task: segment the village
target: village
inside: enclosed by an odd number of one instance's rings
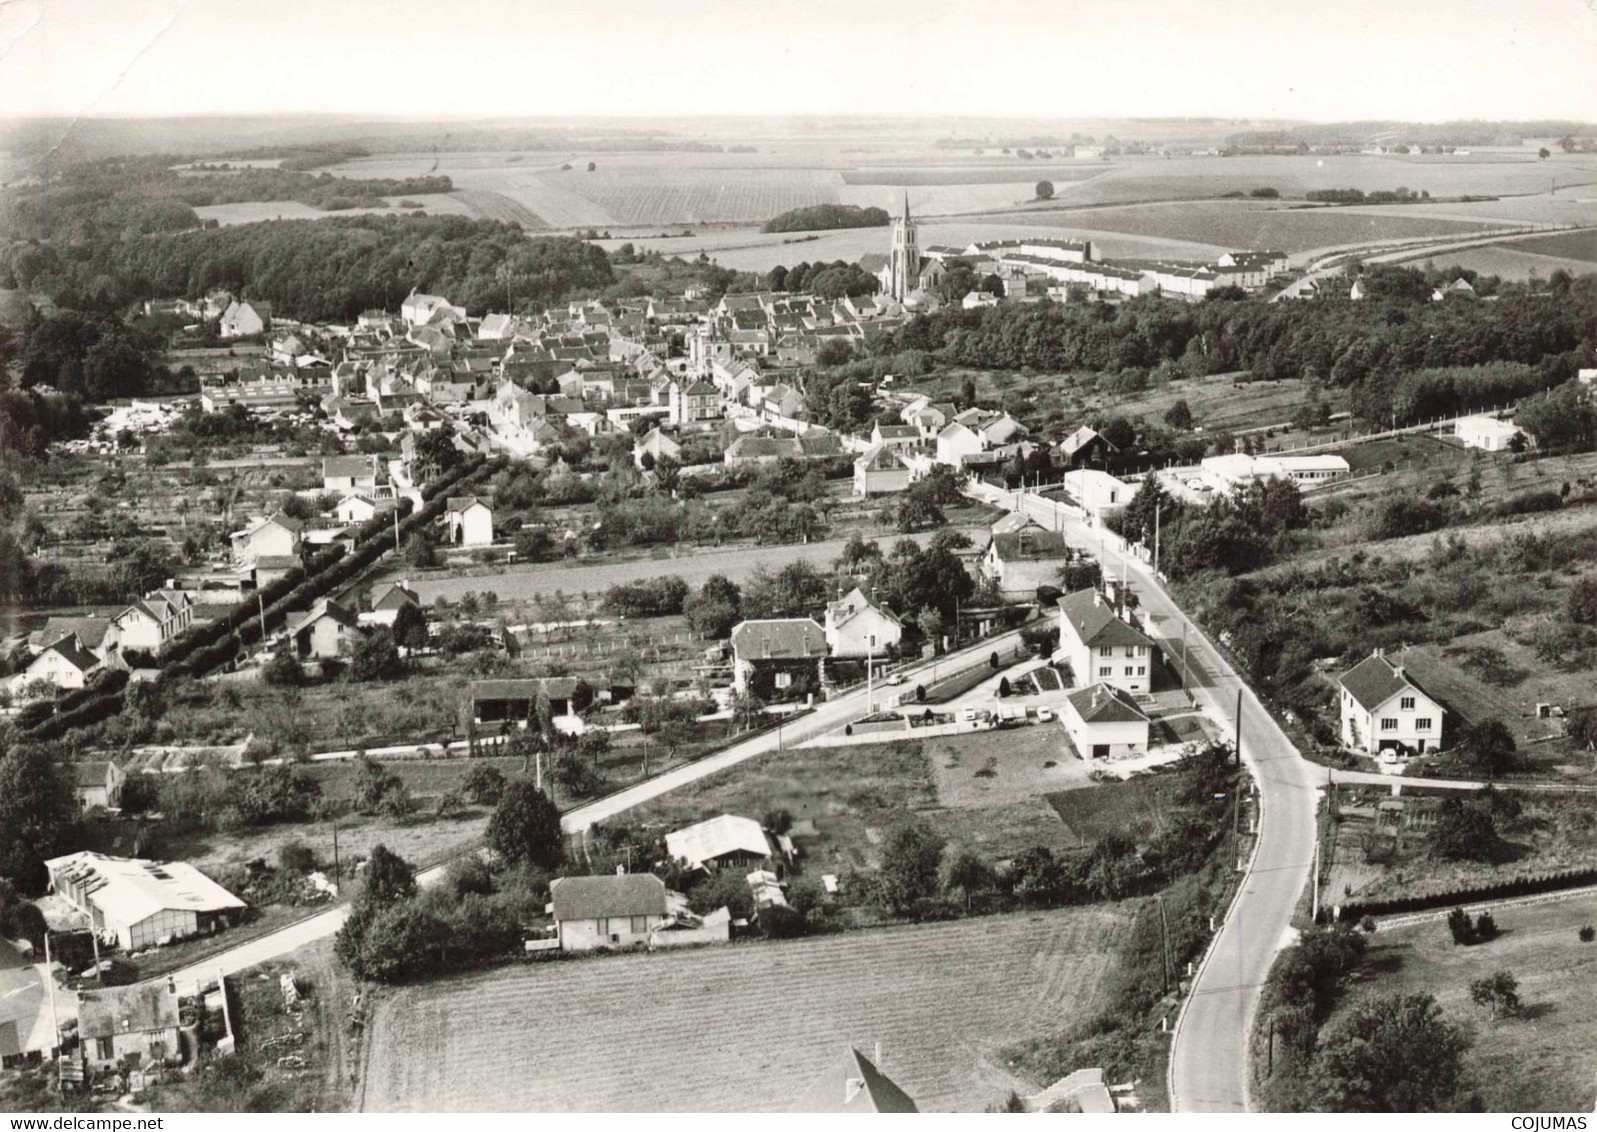
[[[709,984],[729,1019],[756,1014],[767,956],[874,1003],[884,968],[914,984],[921,950],[959,954],[976,931],[1005,933],[1063,973],[1029,1006],[1023,969],[995,989],[967,971],[957,993],[1027,1016],[999,1057],[955,1036],[911,1051],[909,1034],[936,1029],[936,984],[876,1022],[799,1032],[785,1077],[705,1056],[678,1095],[659,1072],[641,1103],[663,1107],[713,1077],[795,1111],[1150,1111],[1179,1103],[1175,1045],[1239,901],[1269,899],[1294,938],[1379,939],[1384,919],[1585,889],[1590,828],[1575,812],[1597,785],[1588,511],[1597,494],[1589,434],[1570,440],[1557,421],[1592,418],[1597,382],[1588,343],[1566,350],[1551,381],[1365,405],[1316,376],[1149,363],[1052,390],[1030,363],[966,364],[958,350],[1007,319],[1079,317],[1124,340],[1144,313],[1384,304],[1396,285],[1430,317],[1487,318],[1500,296],[1405,268],[1351,269],[1308,285],[1287,254],[1261,247],[1199,260],[1106,255],[1091,241],[1039,235],[922,247],[907,192],[873,254],[711,287],[709,264],[607,253],[639,273],[608,292],[533,310],[513,297],[483,310],[415,289],[350,321],[297,321],[241,288],[147,299],[126,314],[161,328],[163,373],[188,391],[108,400],[83,435],[49,445],[16,492],[34,601],[4,622],[0,704],[31,848],[0,857],[0,1086],[100,1104],[215,1103],[224,1058],[295,1099],[385,1111],[452,1104],[415,1060],[432,1020],[501,992],[545,1002],[577,1032],[613,997],[660,999],[659,1026]],[[572,1060],[508,1086],[466,1068],[503,1044],[488,1032],[443,1052],[466,1108],[625,1105],[626,1080]],[[1280,891],[1251,888],[1257,860],[1278,863]],[[1495,593],[1460,575],[1500,569]]]

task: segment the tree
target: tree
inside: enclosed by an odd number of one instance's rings
[[[1052,182],[1047,180],[1040,180],[1035,187],[1035,195],[1036,199],[1045,201],[1050,200],[1054,197],[1055,192],[1055,188]]]
[[[437,565],[438,559],[436,548],[431,538],[424,532],[418,531],[408,536],[404,543],[403,554],[406,564],[419,569],[425,569]]]
[[[1509,971],[1501,970],[1492,974],[1470,981],[1470,998],[1476,1005],[1489,1010],[1492,1017],[1517,1014],[1521,1008],[1517,978]]]
[[[425,482],[441,477],[461,464],[465,459],[465,454],[456,445],[453,427],[446,423],[442,427],[421,432],[415,441],[415,456],[413,465],[417,470],[419,479]]]
[[[1586,625],[1597,625],[1597,573],[1579,578],[1571,587],[1566,596],[1566,614],[1569,620],[1577,624]]]
[[[525,863],[551,869],[559,866],[565,859],[565,843],[558,809],[550,798],[529,781],[516,780],[507,783],[486,830],[486,843],[501,859],[511,864]]]
[[[1489,718],[1470,726],[1466,734],[1465,743],[1473,763],[1481,771],[1490,776],[1511,772],[1519,767],[1522,761],[1517,750],[1517,744],[1511,732],[1501,719]]]
[[[0,754],[0,876],[12,879],[19,890],[29,894],[42,891],[48,879],[43,862],[66,848],[78,813],[71,785],[56,762],[38,746],[17,744]]]
[[[889,831],[883,844],[881,872],[882,893],[889,907],[896,913],[902,915],[918,909],[921,904],[935,896],[938,890],[938,874],[945,842],[923,819],[910,815],[898,821]]]
[[[505,790],[506,784],[505,776],[496,768],[483,762],[475,762],[471,767],[461,783],[462,793],[475,805],[497,805]]]
[[[387,627],[378,626],[357,642],[352,656],[351,675],[358,683],[392,679],[402,674],[404,665],[399,655],[393,635]]]
[[[1545,160],[1551,157],[1551,151],[1545,147],[1538,148],[1538,158],[1541,160]]]
[[[1432,856],[1446,860],[1466,860],[1488,862],[1497,858],[1500,844],[1491,812],[1486,806],[1450,796],[1442,802],[1438,810],[1437,819],[1428,836],[1429,851]]]
[[[897,530],[907,533],[939,526],[946,522],[942,510],[923,493],[916,491],[914,485],[900,495],[894,510]]]
[[[966,409],[976,406],[976,384],[972,377],[967,376],[961,382],[959,398],[959,404],[962,409]]]
[[[966,912],[970,910],[972,901],[976,896],[990,892],[996,887],[997,880],[995,872],[984,860],[969,849],[963,849],[954,858],[950,865],[946,882],[946,888],[960,892]]]
[[[383,907],[410,900],[417,890],[414,871],[408,862],[379,843],[374,847],[361,872],[362,885],[359,902],[371,907]]]
[[[1461,1028],[1447,1021],[1431,995],[1387,995],[1355,1005],[1349,1014],[1322,1033],[1307,1087],[1315,1110],[1341,1113],[1446,1111],[1456,1106],[1462,1081],[1462,1055],[1470,1043]]]
[[[414,651],[428,647],[430,640],[427,617],[425,611],[417,604],[405,602],[396,612],[390,631],[395,645]]]
[[[1566,732],[1576,748],[1588,751],[1597,750],[1597,707],[1583,707],[1570,712],[1566,724]]]
[[[303,673],[300,663],[289,649],[285,648],[277,651],[261,670],[261,678],[267,685],[283,687],[297,687],[302,683]]]
[[[1185,399],[1179,399],[1164,414],[1165,423],[1174,429],[1181,431],[1188,431],[1193,427],[1194,419],[1189,404]]]

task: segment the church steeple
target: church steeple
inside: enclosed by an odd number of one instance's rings
[[[887,292],[891,298],[901,302],[919,287],[920,261],[915,223],[911,216],[907,188],[903,195],[902,213],[894,222],[889,268],[886,275]]]

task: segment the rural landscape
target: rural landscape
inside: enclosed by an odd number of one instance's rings
[[[1333,13],[1166,12],[1129,28],[1113,12],[853,13],[826,31],[742,15],[718,0],[678,22],[624,0],[579,13],[473,6],[461,41],[355,0],[273,20],[226,0],[213,11],[96,11],[81,38],[55,9],[1,28],[0,287],[0,1110],[22,1114],[564,1113],[1591,1113],[1597,1095],[1597,107],[1584,76],[1597,26],[1582,4],[1527,0],[1537,14]],[[926,60],[995,55],[987,87],[918,88],[875,74],[890,36]],[[1438,61],[1395,51],[1431,38],[1530,77],[1514,93],[1447,87]],[[1210,55],[1263,28],[1308,56],[1189,90]],[[1336,72],[1348,43],[1370,47],[1366,79]],[[1062,94],[1049,51],[1082,42]],[[429,76],[420,95],[387,94],[401,69]],[[1158,65],[1143,91],[1103,81]]]

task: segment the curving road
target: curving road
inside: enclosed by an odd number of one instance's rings
[[[1234,735],[1239,701],[1242,715],[1241,752],[1259,792],[1259,826],[1255,852],[1222,927],[1198,969],[1172,1038],[1169,1078],[1172,1111],[1246,1112],[1246,1050],[1262,987],[1313,869],[1317,789],[1325,780],[1325,769],[1306,762],[1221,653],[1172,601],[1138,557],[1125,552],[1118,538],[1088,524],[1077,511],[1034,497],[987,499],[1029,515],[1045,526],[1064,532],[1071,543],[1099,557],[1107,577],[1123,576],[1135,582],[1140,605],[1172,656],[1179,656],[1184,629],[1190,686],[1204,711]]]

